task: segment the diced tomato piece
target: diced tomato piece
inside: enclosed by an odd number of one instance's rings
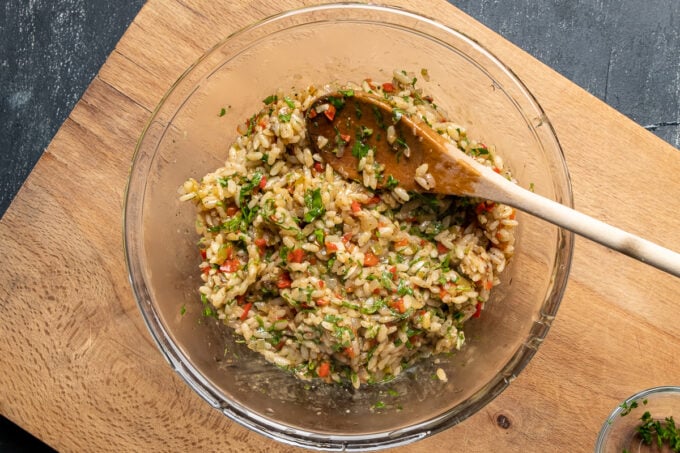
[[[351,209],[353,213],[358,213],[360,210],[361,212],[361,205],[356,201],[352,201],[351,205]]]
[[[228,259],[218,268],[223,272],[227,272],[232,273],[237,271],[241,264],[239,260],[237,259]]]
[[[379,263],[379,259],[376,255],[371,252],[367,252],[365,255],[364,260],[364,266],[368,267],[377,265]]]
[[[305,255],[304,250],[300,249],[295,249],[289,253],[287,257],[289,262],[294,263],[301,263],[303,260]]]
[[[267,180],[266,176],[262,176],[261,180],[258,187],[261,189],[264,189],[266,185],[267,181]]]
[[[233,217],[239,210],[236,206],[232,205],[230,206],[228,206],[226,210],[226,214],[231,217]]]
[[[278,283],[277,281],[277,286],[279,289],[290,288],[292,284],[292,282],[290,276],[287,272],[283,272],[279,278]]]
[[[368,205],[376,204],[380,202],[381,200],[381,198],[380,197],[376,195],[366,200],[365,204]]]
[[[448,252],[449,250],[447,247],[440,242],[437,242],[437,250],[439,254],[443,254]]]
[[[315,162],[313,166],[314,169],[318,172],[323,172],[324,170],[323,164],[319,162]]]
[[[389,82],[385,82],[387,83],[383,83],[382,86],[384,92],[391,93],[395,91],[395,88],[393,84]]]
[[[240,317],[240,320],[243,321],[247,318],[248,313],[250,310],[253,304],[252,302],[248,302],[250,303],[246,303],[243,308],[244,310]]]
[[[200,254],[203,260],[206,260],[207,258],[207,253],[205,249],[201,249],[200,252]]]
[[[482,303],[480,302],[478,302],[476,306],[476,310],[474,314],[473,315],[474,318],[479,318],[481,315],[482,307]]]
[[[353,235],[351,232],[343,235],[341,239],[344,244],[347,244],[351,239]]]
[[[317,112],[316,109],[312,108],[308,110],[308,118],[312,119],[316,117],[317,116]]]
[[[349,143],[351,140],[351,136],[348,134],[339,134],[341,139],[346,143]]]
[[[395,266],[394,266],[390,268],[389,271],[392,275],[393,282],[394,281],[396,281],[397,277],[397,271]]]
[[[326,242],[325,245],[327,252],[330,253],[334,252],[338,250],[338,246],[336,244],[328,242]]]
[[[329,104],[327,109],[324,111],[324,115],[326,116],[329,121],[333,121],[336,113],[336,109],[334,105],[330,104]]]
[[[515,212],[514,208],[509,216],[509,219],[512,220],[514,220],[516,216],[516,210]]]
[[[329,376],[330,372],[330,363],[328,362],[323,362],[318,366],[317,371],[317,375],[322,378]]]
[[[484,282],[484,288],[488,290],[491,290],[493,287],[493,282],[490,280],[488,280]]]
[[[345,355],[346,355],[350,358],[354,358],[355,356],[354,348],[350,347],[346,347],[344,350]]]
[[[376,295],[380,294],[380,290],[381,292],[380,288],[376,288],[373,290],[373,294]]]
[[[443,286],[440,288],[440,292],[439,294],[441,299],[443,299],[447,294],[448,296],[448,292]]]
[[[324,280],[319,280],[318,282],[318,286],[321,290],[322,289],[325,287],[325,283]]]

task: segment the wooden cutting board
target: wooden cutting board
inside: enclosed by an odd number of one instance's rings
[[[267,15],[309,3],[301,0],[267,1],[151,0],[141,11],[44,154],[0,223],[0,412],[61,451],[294,451],[230,422],[189,389],[162,358],[142,320],[129,286],[124,260],[121,229],[124,190],[135,144],[153,108],[184,69],[224,36]],[[577,239],[570,281],[560,311],[549,336],[525,371],[500,397],[462,424],[399,451],[590,451],[603,420],[622,399],[641,389],[662,384],[680,384],[680,312],[677,308],[680,280],[582,239]],[[536,96],[552,121],[562,143],[573,182],[577,209],[679,251],[680,153],[444,1],[392,0],[394,4],[418,11],[467,33],[510,65]]]

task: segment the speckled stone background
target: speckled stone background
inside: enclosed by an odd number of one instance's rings
[[[680,147],[680,0],[448,0],[452,3],[607,103],[676,147]],[[0,216],[4,213],[21,185],[54,135],[143,4],[142,0],[5,0],[0,11]],[[38,451],[48,449],[0,416],[0,451]]]

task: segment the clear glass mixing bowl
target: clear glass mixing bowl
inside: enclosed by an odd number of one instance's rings
[[[429,18],[398,9],[357,4],[335,4],[301,9],[274,16],[229,36],[199,59],[172,86],[154,112],[139,141],[130,176],[125,209],[125,247],[132,286],[144,318],[158,346],[177,373],[210,404],[244,426],[283,442],[319,449],[373,449],[409,443],[463,421],[498,395],[528,363],[550,328],[567,281],[573,245],[572,234],[520,212],[516,253],[481,317],[466,324],[467,346],[459,353],[441,358],[437,366],[428,360],[388,384],[365,386],[358,390],[298,380],[265,362],[260,356],[244,348],[217,321],[203,317],[197,288],[200,284],[193,204],[178,201],[177,189],[189,176],[198,178],[222,164],[238,124],[260,108],[262,99],[279,88],[301,87],[333,81],[390,80],[392,69],[428,70],[431,80],[418,82],[451,117],[466,127],[470,136],[496,146],[520,184],[561,203],[572,205],[570,182],[561,149],[548,119],[532,95],[504,64],[470,38]],[[430,378],[438,366],[449,375],[446,383]]]

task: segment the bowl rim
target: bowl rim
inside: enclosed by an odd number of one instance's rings
[[[471,412],[452,415],[450,410],[422,422],[397,431],[381,432],[371,435],[332,435],[315,433],[286,426],[250,411],[238,403],[221,395],[186,358],[178,346],[169,341],[169,332],[153,310],[151,299],[141,266],[135,259],[136,242],[142,234],[133,232],[128,226],[136,214],[141,219],[143,208],[136,205],[132,188],[138,183],[142,144],[156,118],[168,99],[193,70],[211,55],[231,40],[264,26],[296,16],[336,10],[376,11],[397,17],[416,19],[468,44],[508,77],[519,89],[522,96],[539,115],[550,139],[563,183],[561,188],[562,202],[573,208],[573,197],[571,181],[563,151],[553,126],[545,112],[532,93],[517,75],[489,50],[467,34],[427,16],[399,7],[350,2],[342,2],[296,8],[268,16],[230,34],[220,40],[189,65],[163,95],[151,114],[136,143],[124,195],[123,216],[123,245],[129,281],[142,317],[158,348],[171,366],[189,386],[211,405],[242,426],[285,444],[319,450],[350,450],[355,451],[376,450],[408,444],[446,429],[464,420],[492,401],[514,380],[530,361],[545,338],[560,304],[568,282],[574,247],[574,234],[558,227],[556,253],[552,266],[553,270],[546,293],[552,295],[544,301],[541,317],[527,334],[528,341],[514,353],[501,370],[510,368],[511,372],[490,381],[460,405],[465,408],[474,407]],[[517,105],[517,100],[508,96],[520,113],[525,114],[525,109]],[[334,19],[334,22],[356,22],[356,19]],[[364,22],[380,24],[385,22],[367,18]],[[400,23],[399,28],[416,31]],[[544,145],[543,140],[538,137],[538,142]]]

